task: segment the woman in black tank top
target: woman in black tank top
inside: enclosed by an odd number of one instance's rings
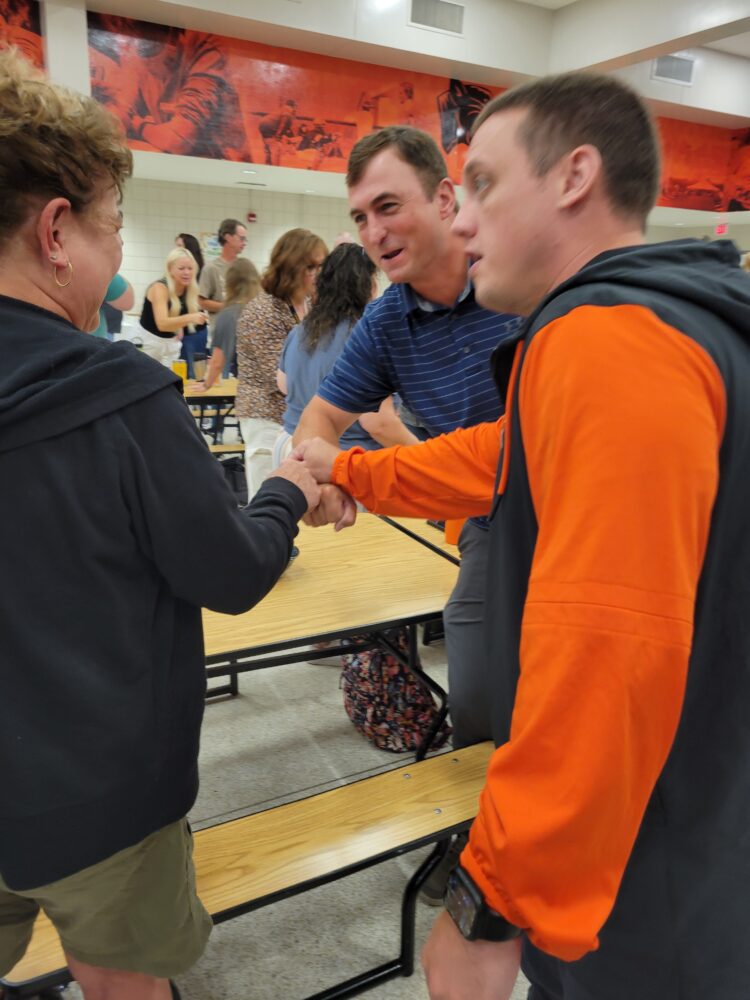
[[[197,265],[191,253],[184,248],[177,248],[168,255],[166,262],[166,277],[153,282],[147,290],[140,319],[144,351],[168,367],[181,355],[188,361],[188,377],[194,378],[193,358],[196,351],[205,346],[207,333],[206,316],[198,307]]]

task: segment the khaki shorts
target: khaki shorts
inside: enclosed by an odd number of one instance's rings
[[[71,876],[42,887],[19,892],[9,890],[0,876],[0,976],[6,976],[27,950],[35,919],[41,907],[57,930],[65,952],[82,963],[169,979],[187,971],[201,956],[212,928],[212,920],[197,897],[192,852],[192,839],[186,819],[155,832],[141,842]]]

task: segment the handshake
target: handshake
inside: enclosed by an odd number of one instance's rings
[[[287,459],[273,471],[268,478],[279,477],[294,483],[303,493],[309,507],[304,519],[306,523],[315,527],[333,523],[336,531],[354,524],[356,517],[356,504],[350,495],[330,482],[334,462],[341,449],[320,438],[313,438],[304,441],[295,448]]]

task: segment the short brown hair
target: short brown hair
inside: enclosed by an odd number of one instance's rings
[[[605,188],[614,209],[621,215],[637,219],[643,225],[658,196],[660,177],[659,144],[654,124],[644,104],[634,91],[613,78],[585,73],[571,73],[546,77],[515,87],[490,101],[481,112],[472,128],[474,133],[493,114],[514,109],[528,109],[528,114],[518,130],[518,138],[526,150],[538,176],[544,176],[564,154],[582,144],[594,145],[601,154]]]
[[[441,181],[448,176],[446,163],[434,139],[426,133],[413,127],[396,125],[387,127],[363,137],[354,145],[349,158],[346,179],[347,187],[352,187],[360,181],[368,165],[374,157],[384,150],[392,148],[401,159],[412,167],[418,175],[427,199],[432,200]]]
[[[238,227],[243,226],[243,223],[236,219],[230,218],[222,221],[218,230],[218,241],[220,245],[224,245],[228,236],[235,235]]]
[[[101,192],[102,186],[112,184],[121,195],[124,182],[132,174],[132,156],[125,143],[119,122],[95,100],[50,83],[14,50],[0,51],[0,248],[24,223],[35,201],[60,197],[68,199],[74,212],[83,213]]]
[[[225,277],[225,289],[224,308],[231,305],[238,304],[244,305],[260,293],[260,277],[254,264],[246,258],[238,257],[227,269]]]
[[[283,234],[276,242],[272,250],[269,264],[262,276],[261,283],[265,292],[288,302],[299,284],[302,270],[311,263],[312,255],[318,252],[327,255],[326,245],[321,238],[307,229],[295,228]]]

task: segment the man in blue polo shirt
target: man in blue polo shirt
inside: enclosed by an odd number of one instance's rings
[[[462,240],[450,231],[456,212],[455,190],[438,147],[429,135],[411,127],[392,126],[362,138],[352,150],[347,175],[350,209],[366,252],[393,283],[379,299],[370,304],[349,339],[342,355],[301,417],[294,443],[317,435],[335,443],[360,413],[376,410],[383,399],[396,391],[417,420],[419,432],[431,436],[499,418],[499,396],[490,376],[489,357],[498,343],[514,335],[521,321],[515,316],[494,314],[477,305],[467,274],[468,265]],[[486,524],[476,519],[464,526],[459,543],[462,562],[458,581],[444,614],[454,746],[464,746],[490,737],[490,724],[482,691],[483,653],[482,623],[486,557]]]

